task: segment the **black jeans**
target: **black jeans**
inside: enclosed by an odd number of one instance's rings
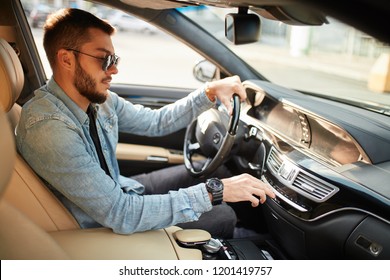
[[[184,165],[177,165],[148,173],[132,176],[131,178],[136,180],[145,186],[145,194],[165,194],[172,190],[189,187],[200,183],[205,182],[206,178],[198,178],[192,177],[186,169]],[[202,229],[208,231],[213,237],[224,238],[232,238],[237,219],[235,212],[230,206],[223,202],[221,205],[214,206],[212,210],[201,215],[198,221],[178,224],[178,226],[184,229]],[[233,176],[231,172],[224,166],[222,166],[208,177],[216,177],[221,179]]]

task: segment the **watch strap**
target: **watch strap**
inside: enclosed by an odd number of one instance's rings
[[[222,182],[222,181],[217,178],[211,178],[206,181],[206,188],[208,192],[212,195],[212,205],[218,205],[222,203],[223,199],[223,192],[224,186]]]

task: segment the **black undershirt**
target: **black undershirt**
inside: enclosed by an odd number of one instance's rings
[[[100,142],[98,135],[96,123],[96,115],[95,111],[92,106],[89,106],[87,110],[87,114],[89,118],[90,122],[89,128],[90,134],[94,144],[97,151],[98,156],[101,168],[104,170],[107,175],[111,177],[108,167],[103,154]]]

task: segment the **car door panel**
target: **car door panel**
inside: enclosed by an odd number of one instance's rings
[[[169,149],[161,147],[146,145],[129,144],[119,143],[117,147],[116,155],[121,169],[121,174],[125,176],[129,176],[152,171],[161,168],[179,164],[184,164],[183,154],[182,150],[173,149]],[[205,158],[199,155],[191,157],[194,160],[202,160]]]

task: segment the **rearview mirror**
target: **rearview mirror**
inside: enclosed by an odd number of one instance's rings
[[[252,43],[259,40],[260,26],[260,18],[255,14],[248,14],[246,9],[240,9],[238,13],[231,13],[226,15],[225,20],[225,35],[228,40],[237,45],[240,44]]]

